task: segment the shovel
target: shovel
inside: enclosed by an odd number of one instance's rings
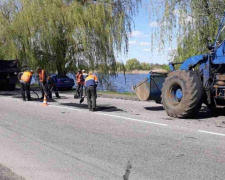
[[[80,105],[84,100],[85,96],[83,96],[80,100]]]

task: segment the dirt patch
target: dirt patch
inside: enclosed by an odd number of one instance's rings
[[[4,166],[1,164],[0,165],[0,180],[25,180],[25,178],[22,178],[24,177],[19,176],[13,172],[8,168]]]

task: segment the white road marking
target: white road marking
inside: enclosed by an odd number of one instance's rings
[[[60,108],[73,110],[78,111],[83,111],[79,109],[66,107],[62,106],[58,106],[49,104],[49,106]]]
[[[149,124],[153,124],[163,126],[169,126],[166,124],[158,123],[154,122],[141,120],[127,117],[120,116],[107,114],[103,113],[95,113],[97,114],[107,116],[113,117],[117,118],[124,119],[132,121],[140,122]],[[64,107],[65,106],[60,106],[49,104],[48,105],[53,107],[67,109],[77,111],[84,111],[79,109],[74,108]],[[31,103],[33,102],[31,101],[30,101]],[[10,99],[12,99],[11,97]]]
[[[166,124],[159,123],[148,121],[142,120],[126,117],[115,115],[107,114],[103,113],[99,113],[98,112],[94,113],[97,114],[107,116],[123,119],[129,120],[132,121],[140,122],[149,124],[153,124],[163,126],[169,126]],[[49,106],[60,108],[72,110],[77,111],[84,111],[86,110],[81,110],[79,109],[66,107],[62,106],[58,106],[49,104]],[[198,130],[198,132],[210,134],[215,135],[224,136],[225,138],[225,134],[212,132],[208,131],[200,130]],[[18,100],[19,99],[15,99],[8,97],[2,97],[6,99]],[[33,103],[32,101],[29,103]]]
[[[208,131],[200,130],[197,131],[200,132],[214,135],[224,136],[225,138],[225,134],[212,132]]]
[[[163,124],[154,122],[141,120],[127,117],[120,116],[107,114],[103,113],[95,113],[100,115],[111,116],[112,117],[124,119],[134,121],[145,123],[158,125],[163,126],[169,126],[167,124]]]

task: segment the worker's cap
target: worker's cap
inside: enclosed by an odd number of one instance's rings
[[[34,73],[34,71],[32,70],[28,70],[32,73]]]
[[[82,72],[85,72],[85,70],[82,70]]]

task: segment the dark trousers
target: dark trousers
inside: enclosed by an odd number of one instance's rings
[[[30,84],[25,83],[21,83],[21,93],[23,100],[26,100],[26,97],[27,95],[27,99],[30,100],[31,100],[30,91]],[[26,92],[26,96],[25,96],[25,92]]]
[[[95,109],[96,107],[96,97],[97,99],[96,87],[94,86],[90,86],[86,88],[87,98],[88,108],[91,109]]]
[[[78,96],[81,98],[83,95],[83,86],[85,85],[81,84],[78,84],[77,89]]]
[[[48,85],[49,93],[48,94],[49,98],[52,98],[52,89],[55,93],[56,97],[59,97],[58,88],[56,85]]]
[[[44,96],[45,94],[47,96],[49,93],[49,89],[46,82],[40,82],[40,86],[42,94],[42,99]]]

